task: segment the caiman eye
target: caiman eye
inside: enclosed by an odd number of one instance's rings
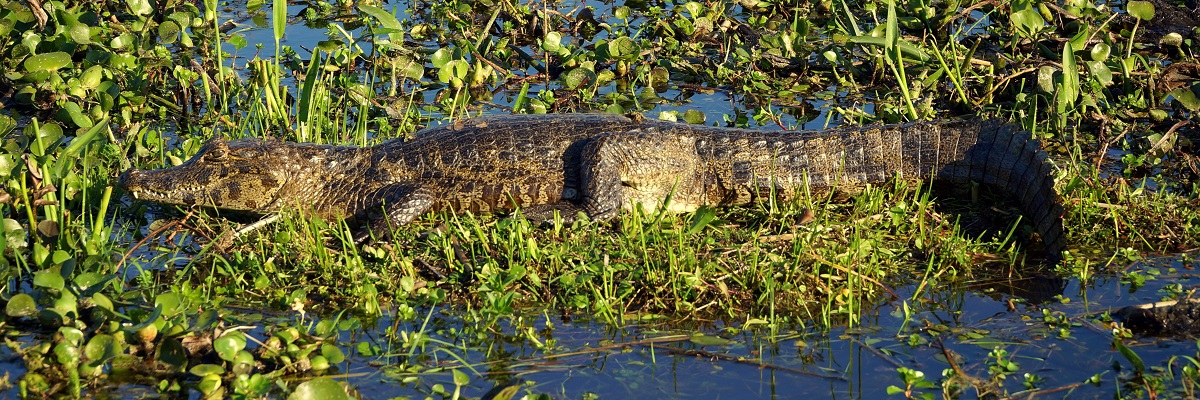
[[[228,151],[223,148],[217,148],[212,150],[205,154],[204,158],[208,161],[220,161],[224,159],[227,155]]]

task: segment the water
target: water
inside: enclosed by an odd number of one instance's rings
[[[941,288],[912,298],[916,285],[896,289],[905,300],[891,301],[865,313],[862,326],[839,326],[828,332],[805,328],[745,326],[746,321],[636,322],[610,324],[577,316],[568,320],[549,312],[531,311],[527,317],[468,323],[465,310],[450,306],[424,310],[417,319],[395,325],[409,335],[424,331],[431,341],[410,351],[384,338],[384,330],[397,322],[385,317],[344,344],[347,355],[362,340],[392,349],[392,356],[371,357],[353,356],[338,368],[365,398],[424,397],[437,385],[454,390],[450,368],[458,368],[472,377],[462,394],[477,398],[497,386],[520,385],[521,392],[545,393],[557,398],[579,398],[589,393],[605,398],[801,398],[881,398],[889,385],[904,386],[896,371],[902,367],[922,371],[929,380],[937,381],[945,370],[955,369],[986,381],[996,358],[990,354],[998,348],[1008,352],[1003,358],[1020,365],[1002,386],[1012,395],[1022,391],[1026,373],[1037,376],[1036,388],[1072,398],[1111,397],[1112,392],[1135,390],[1139,384],[1122,382],[1130,376],[1131,362],[1111,345],[1114,333],[1098,319],[1100,314],[1126,306],[1157,302],[1169,291],[1196,289],[1198,281],[1188,273],[1163,274],[1139,287],[1106,276],[1084,284],[1075,278],[1062,285],[1050,281],[1041,293],[1042,303],[1006,294],[1004,284]],[[1140,338],[1128,343],[1148,368],[1165,367],[1171,357],[1198,353],[1192,339]],[[1131,265],[1129,269],[1192,271],[1200,265],[1173,258],[1153,258]],[[425,369],[421,374],[404,373],[415,364]],[[1178,381],[1166,381],[1167,388],[1178,387]],[[1098,384],[1082,383],[1099,375]],[[905,321],[905,303],[912,316]],[[1021,282],[1024,287],[1045,282]]]

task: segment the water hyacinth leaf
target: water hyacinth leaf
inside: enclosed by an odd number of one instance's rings
[[[80,329],[73,327],[61,327],[58,332],[62,337],[63,342],[76,346],[82,345],[85,334]]]
[[[1200,110],[1200,100],[1192,89],[1188,88],[1179,88],[1170,92],[1169,95],[1187,109],[1192,112]]]
[[[227,333],[214,341],[213,346],[221,358],[227,361],[233,361],[236,357],[238,352],[244,349],[246,345],[246,340],[243,334],[237,331]]]
[[[351,398],[340,383],[329,378],[321,377],[305,382],[297,386],[295,391],[287,398],[290,400],[338,400]]]
[[[76,103],[72,101],[63,103],[56,116],[60,122],[73,124],[78,127],[83,128],[89,128],[94,125],[93,121],[87,116],[82,108]]]
[[[52,308],[46,308],[48,309],[43,309],[38,312],[38,318],[40,323],[46,326],[53,327],[65,326],[70,323],[71,319],[62,311]]]
[[[381,25],[385,28],[394,32],[389,34],[389,39],[393,42],[401,42],[403,39],[403,28],[395,16],[381,8],[369,5],[359,4],[358,9],[376,20]]]
[[[568,71],[562,78],[565,86],[569,89],[577,89],[583,86],[595,82],[596,75],[592,70],[581,67]]]
[[[45,288],[56,290],[60,290],[64,288],[65,282],[57,269],[47,269],[35,273],[34,280],[33,282],[35,286]]]
[[[5,238],[5,244],[7,248],[22,248],[27,246],[27,233],[21,223],[11,218],[4,218],[1,222]]]
[[[125,2],[130,11],[134,14],[138,16],[146,16],[150,14],[154,11],[153,6],[151,5],[149,0],[126,0]]]
[[[439,69],[438,73],[439,81],[446,83],[450,82],[454,79],[461,80],[465,79],[470,65],[465,60],[455,59],[449,61]]]
[[[325,357],[330,363],[337,364],[342,362],[346,359],[344,353],[338,346],[328,343],[324,343],[321,347],[321,355]]]
[[[194,325],[190,330],[194,332],[206,331],[207,330],[218,321],[219,313],[214,309],[208,309],[201,313],[196,319]]]
[[[689,109],[683,113],[683,118],[687,123],[692,124],[702,124],[706,121],[706,116],[704,113],[694,109]]]
[[[155,359],[160,362],[169,366],[176,371],[182,371],[187,365],[188,359],[186,350],[178,340],[168,338],[160,343],[155,354]]]
[[[1090,51],[1090,56],[1093,61],[1101,62],[1106,61],[1111,53],[1111,47],[1104,43],[1098,43],[1094,45]]]
[[[1108,66],[1104,63],[1099,61],[1091,61],[1087,63],[1089,71],[1094,78],[1104,86],[1110,86],[1113,82],[1112,77],[1112,73]]]
[[[81,294],[85,296],[89,296],[97,291],[96,290],[104,285],[116,277],[116,274],[102,274],[94,272],[88,272],[77,275],[73,280],[73,283],[77,286]]]
[[[1080,91],[1080,87],[1078,75],[1078,69],[1076,65],[1073,47],[1069,41],[1064,46],[1062,57],[1062,66],[1063,70],[1062,81],[1058,91],[1056,107],[1061,116],[1074,106],[1079,97]]]
[[[730,344],[735,342],[730,340],[714,336],[706,335],[702,333],[695,333],[690,337],[689,341],[700,346],[721,346]]]
[[[168,20],[159,25],[157,30],[159,43],[164,44],[171,44],[177,41],[182,30],[180,26],[177,22]]]
[[[89,298],[94,306],[108,311],[109,313],[114,312],[113,304],[111,300],[107,296],[102,293],[95,293]]]
[[[225,368],[219,365],[213,364],[201,364],[193,366],[190,370],[189,368],[189,373],[198,377],[203,377],[209,375],[221,375],[225,373]]]
[[[464,386],[470,383],[470,377],[464,372],[459,369],[453,369],[452,371],[453,381],[456,386]]]
[[[552,31],[546,34],[541,45],[542,49],[551,54],[559,54],[565,51],[561,43],[562,39],[561,33]]]
[[[155,302],[156,308],[161,308],[163,311],[163,315],[168,317],[173,316],[184,311],[181,306],[182,302],[182,299],[178,293],[163,293],[156,297]]]
[[[1129,15],[1141,20],[1145,21],[1153,19],[1155,12],[1155,8],[1154,4],[1148,1],[1141,1],[1135,0],[1127,2],[1127,11]]]
[[[6,314],[10,317],[14,318],[27,317],[38,314],[38,309],[35,301],[29,294],[21,293],[12,297],[6,306]]]
[[[31,72],[54,71],[71,64],[72,60],[70,54],[63,52],[52,52],[31,56],[24,61],[25,70]]]
[[[453,50],[447,47],[443,47],[434,52],[430,57],[430,62],[433,67],[440,69],[447,65],[454,57]]]

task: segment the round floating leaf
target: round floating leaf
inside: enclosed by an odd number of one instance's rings
[[[718,337],[706,335],[701,333],[696,333],[691,336],[690,341],[695,344],[703,346],[721,346],[733,343],[733,341]]]
[[[629,58],[637,53],[637,50],[631,38],[622,36],[612,40],[607,44],[609,55],[614,58]]]
[[[173,316],[183,311],[181,306],[182,300],[179,294],[175,293],[163,293],[156,297],[155,304],[156,307],[161,307],[163,311],[163,316]]]
[[[168,20],[159,25],[158,29],[159,43],[166,44],[174,43],[178,38],[181,31],[180,25],[174,21],[170,21]]]
[[[65,282],[58,270],[43,270],[35,273],[34,280],[34,286],[57,290],[61,290],[65,286]]]
[[[79,347],[68,343],[63,342],[55,345],[54,348],[55,359],[61,364],[66,365],[79,365],[81,352]]]
[[[110,312],[114,312],[112,300],[102,293],[95,293],[90,298],[93,305],[102,309],[106,310]]]
[[[582,67],[569,70],[562,78],[565,86],[569,89],[576,89],[582,86],[595,83],[596,75],[593,71]]]
[[[1135,0],[1127,2],[1127,10],[1128,14],[1140,20],[1152,20],[1155,14],[1155,8],[1154,4],[1148,1],[1142,1]]]
[[[553,31],[547,33],[543,40],[542,49],[550,53],[557,54],[565,50],[561,44],[562,38],[561,33]]]
[[[220,375],[205,375],[197,385],[197,389],[206,396],[214,396],[215,392],[220,388],[222,383]]]
[[[117,36],[110,41],[110,47],[116,50],[124,50],[131,47],[134,43],[137,37],[130,33],[124,33]]]
[[[464,386],[470,383],[470,377],[459,369],[452,369],[453,380],[456,386]]]
[[[1099,61],[1089,61],[1087,65],[1092,76],[1103,85],[1106,86],[1113,84],[1112,73],[1108,66],[1104,63]]]
[[[186,350],[178,340],[168,338],[161,342],[157,349],[155,356],[156,360],[162,363],[170,366],[175,370],[180,371],[187,366],[188,360]]]
[[[58,332],[62,337],[62,341],[77,347],[82,344],[85,335],[80,329],[73,327],[61,327]]]
[[[199,377],[203,377],[209,375],[221,375],[225,373],[224,367],[214,364],[200,364],[192,367],[189,371],[192,374]]]
[[[226,333],[226,334],[215,340],[213,345],[219,356],[226,361],[233,361],[237,355],[238,352],[245,348],[246,344],[246,340],[243,334],[237,331]]]
[[[343,352],[337,345],[326,343],[321,345],[321,353],[330,363],[337,364],[342,362],[346,359]]]
[[[70,54],[63,52],[52,52],[32,56],[26,59],[24,63],[26,70],[30,72],[49,71],[53,71],[71,64],[72,60]]]
[[[704,113],[694,109],[690,109],[685,111],[683,115],[683,119],[690,124],[704,124],[706,117]]]
[[[87,116],[82,108],[76,103],[72,101],[69,101],[62,104],[62,106],[56,116],[59,121],[73,124],[78,127],[83,128],[89,128],[94,125],[93,121]]]
[[[442,47],[433,53],[430,57],[430,61],[432,65],[436,68],[440,69],[444,67],[448,62],[452,60],[453,56],[453,52],[450,48]]]
[[[1200,101],[1194,91],[1188,88],[1179,88],[1169,93],[1171,97],[1177,101],[1190,111],[1193,112],[1200,110]]]
[[[1090,52],[1090,56],[1092,60],[1099,62],[1106,61],[1109,56],[1111,52],[1111,47],[1104,43],[1098,43],[1093,46]]]
[[[38,313],[37,305],[33,298],[29,294],[21,293],[13,296],[9,301],[6,307],[6,314],[10,317],[26,317],[34,315]]]
[[[331,363],[323,356],[318,355],[310,358],[310,367],[315,371],[323,371],[329,369]]]
[[[290,400],[321,400],[348,399],[352,398],[346,392],[341,384],[329,378],[318,378],[299,384],[293,393],[287,398]]]
[[[53,327],[65,326],[70,323],[70,318],[68,317],[62,312],[56,309],[50,308],[43,309],[38,312],[38,316],[39,322],[46,326]]]

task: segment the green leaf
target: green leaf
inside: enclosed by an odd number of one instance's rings
[[[562,44],[561,46],[562,37],[560,32],[551,31],[546,34],[541,45],[542,49],[553,54],[558,54],[564,51]]]
[[[704,206],[697,209],[693,216],[693,221],[686,234],[695,234],[700,232],[710,223],[715,219],[716,215],[715,210],[711,207]]]
[[[1059,86],[1056,109],[1061,116],[1072,109],[1080,94],[1080,87],[1078,73],[1078,69],[1076,65],[1073,47],[1069,42],[1064,44],[1062,55],[1062,82]]]
[[[6,306],[6,314],[10,317],[18,318],[19,317],[27,317],[32,316],[38,313],[38,309],[35,300],[28,294],[20,293],[15,295],[11,298]]]
[[[721,346],[730,344],[735,342],[719,337],[706,335],[702,333],[695,333],[690,337],[689,341],[700,346]]]
[[[170,44],[177,41],[182,30],[177,22],[173,21],[164,21],[158,28],[158,42],[164,44]]]
[[[227,333],[214,341],[213,346],[221,358],[227,361],[233,361],[237,355],[237,353],[245,348],[246,344],[246,340],[243,334],[238,331],[233,331]]]
[[[272,7],[272,23],[274,38],[277,43],[283,38],[287,24],[287,0],[274,0]]]
[[[1145,371],[1145,367],[1144,363],[1139,356],[1117,339],[1114,344],[1122,355],[1131,363],[1135,371],[1140,374]]]
[[[403,41],[403,28],[395,16],[381,8],[361,3],[357,6],[359,10],[373,18],[381,25],[387,29],[396,31],[396,33],[389,33],[389,39],[393,42],[399,42]]]
[[[70,54],[63,52],[52,52],[31,56],[24,61],[24,65],[27,71],[31,72],[54,71],[71,64],[72,60]]]
[[[155,300],[155,306],[162,308],[164,316],[171,317],[184,311],[181,306],[182,302],[182,299],[180,295],[176,293],[164,293],[157,296]]]
[[[213,364],[200,364],[192,367],[189,371],[191,374],[199,377],[203,377],[207,375],[221,375],[225,373],[225,368],[219,365]]]
[[[1135,0],[1127,2],[1127,11],[1129,15],[1144,21],[1153,19],[1155,12],[1155,8],[1154,4],[1148,1],[1142,1]]]
[[[1093,61],[1101,62],[1106,61],[1111,53],[1111,47],[1104,43],[1098,43],[1093,46],[1090,52],[1090,56]]]
[[[147,16],[153,12],[153,8],[151,5],[149,0],[125,0],[126,4],[132,13],[138,16]]]
[[[564,85],[569,89],[577,89],[585,85],[594,85],[596,78],[596,74],[592,71],[586,68],[580,67],[569,71],[562,77]]]
[[[328,343],[324,343],[321,347],[321,353],[330,363],[337,364],[342,362],[345,360],[345,356],[342,350],[338,346]]]
[[[35,273],[33,284],[36,286],[56,290],[61,290],[65,286],[65,282],[57,269],[51,270],[47,269]]]
[[[453,381],[456,386],[464,386],[470,383],[470,377],[459,369],[453,369],[452,372],[453,377]]]
[[[168,338],[160,343],[155,354],[155,360],[170,366],[177,371],[181,371],[187,366],[188,358],[186,350],[178,340]]]
[[[111,335],[103,334],[99,334],[89,340],[84,350],[84,354],[92,365],[99,365],[104,363],[110,358],[114,357],[118,353],[114,350],[118,344],[115,338]]]
[[[329,378],[321,377],[305,382],[297,386],[295,391],[287,398],[290,400],[342,400],[351,398],[340,383]]]
[[[1195,112],[1200,109],[1200,99],[1198,99],[1196,93],[1192,90],[1188,88],[1179,88],[1169,93],[1169,95],[1191,112]]]
[[[430,57],[430,61],[433,67],[440,69],[447,65],[453,58],[453,50],[447,47],[442,47],[433,53]]]

